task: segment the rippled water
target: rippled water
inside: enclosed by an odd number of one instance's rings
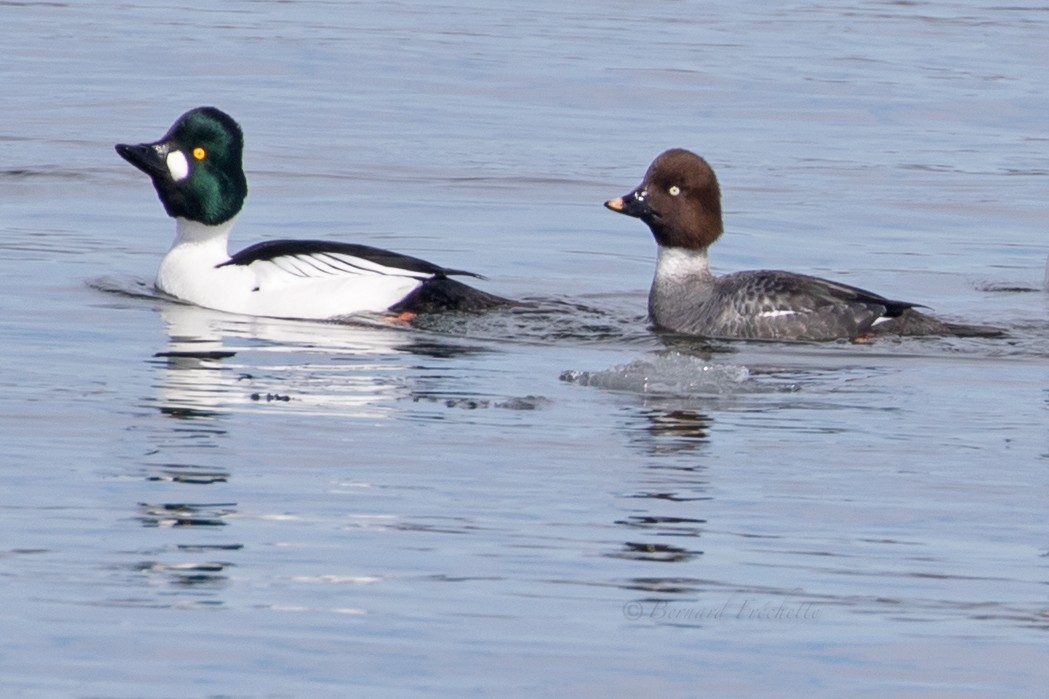
[[[1049,595],[1047,400],[1049,315],[1044,293],[1048,7],[1032,3],[677,3],[239,3],[0,3],[5,111],[0,130],[1,525],[0,683],[4,696],[914,696],[1028,696],[1044,691]],[[201,103],[223,107],[245,126],[250,196],[234,244],[281,236],[357,240],[486,274],[485,290],[535,301],[533,309],[405,327],[308,323],[234,317],[168,302],[151,291],[152,274],[173,233],[147,181],[114,154],[112,143],[157,139],[180,113]],[[704,342],[652,335],[643,316],[655,248],[645,227],[599,205],[635,186],[653,155],[675,145],[705,154],[721,176],[728,230],[713,252],[717,270],[775,267],[815,273],[930,305],[939,316],[1006,326],[1007,340],[890,340],[867,346]]]

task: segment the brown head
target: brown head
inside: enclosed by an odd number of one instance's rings
[[[614,211],[639,218],[648,225],[660,246],[702,249],[712,244],[723,232],[719,186],[714,171],[704,159],[686,149],[670,149],[659,155],[649,167],[641,184],[627,195],[605,202],[605,206]]]

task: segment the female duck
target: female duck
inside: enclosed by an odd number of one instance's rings
[[[625,196],[606,201],[606,208],[638,218],[648,225],[658,245],[657,267],[649,296],[649,316],[658,328],[711,338],[785,340],[864,340],[876,334],[990,336],[1003,334],[998,328],[947,323],[914,310],[918,304],[890,299],[862,289],[811,276],[782,271],[742,271],[718,277],[710,273],[707,250],[723,232],[719,185],[713,170],[704,159],[684,149],[671,149],[658,156],[649,168],[641,185]]]

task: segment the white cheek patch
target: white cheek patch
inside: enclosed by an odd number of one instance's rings
[[[189,173],[189,164],[184,154],[179,149],[168,153],[165,160],[166,165],[173,180],[180,181],[186,178]]]
[[[764,311],[758,314],[758,317],[769,318],[781,317],[795,315],[797,312],[793,310],[771,310],[769,311]]]

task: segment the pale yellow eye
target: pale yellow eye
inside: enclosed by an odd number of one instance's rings
[[[680,188],[676,185],[671,185],[667,192],[672,196],[678,196],[681,192]]]
[[[204,148],[200,147],[195,147],[192,152],[193,157],[197,160],[203,160],[206,156],[206,152]]]

